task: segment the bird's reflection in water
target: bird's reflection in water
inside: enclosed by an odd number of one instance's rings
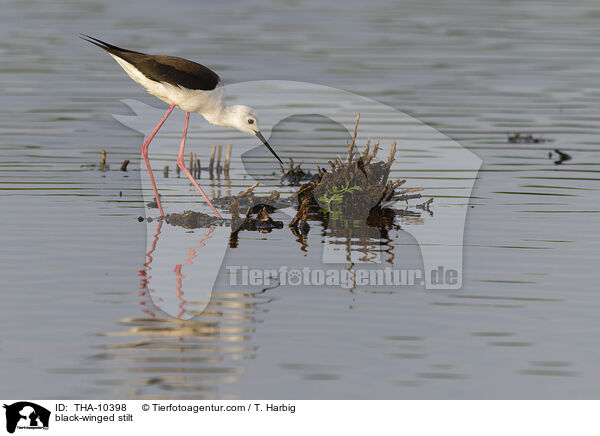
[[[179,319],[190,319],[196,314],[188,307],[192,304],[198,305],[209,303],[211,291],[217,277],[225,249],[222,245],[227,243],[228,227],[214,225],[191,230],[169,225],[165,225],[164,221],[159,221],[151,240],[144,265],[139,273],[142,278],[140,285],[142,296],[148,295],[157,310],[165,312],[169,315]],[[146,310],[147,315],[154,316],[153,310],[150,305]]]
[[[174,268],[174,272],[176,276],[176,293],[178,301],[180,301],[180,311],[176,317],[181,319],[185,312],[185,307],[186,301],[183,295],[183,280],[187,277],[181,273],[182,264],[177,264]],[[184,261],[186,265],[192,265],[193,261],[197,256],[196,249],[203,247],[205,247],[204,241],[210,237],[211,233],[216,229],[213,225],[208,231],[202,238],[197,241],[197,244],[188,248],[188,256]]]
[[[108,333],[115,340],[106,346],[109,351],[104,355],[121,363],[126,362],[124,372],[131,373],[121,379],[128,380],[127,395],[132,398],[231,398],[219,393],[219,385],[236,382],[243,371],[243,360],[255,358],[256,347],[250,343],[257,315],[262,312],[261,306],[271,301],[267,289],[239,292],[233,292],[228,289],[217,291],[206,300],[194,298],[186,289],[194,285],[188,281],[194,278],[193,267],[198,267],[194,262],[206,260],[201,250],[212,248],[212,239],[224,239],[218,241],[226,246],[228,241],[222,237],[229,228],[213,226],[199,230],[200,236],[185,229],[173,227],[159,221],[152,235],[141,276],[140,304],[145,317],[122,318],[121,324],[125,327],[124,331]],[[160,258],[173,259],[160,251],[181,241],[183,234],[193,243],[179,246],[180,260],[171,263],[169,280],[158,280],[159,271],[166,271],[164,266],[156,266]],[[161,307],[166,306],[168,293],[158,291],[156,286],[170,283],[171,295],[177,300],[177,313],[167,313]],[[170,237],[174,239],[165,244]]]

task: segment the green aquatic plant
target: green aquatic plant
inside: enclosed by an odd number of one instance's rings
[[[329,190],[321,195],[318,199],[321,205],[327,205],[327,209],[331,212],[340,208],[343,202],[345,195],[351,193],[355,191],[363,191],[363,188],[360,186],[349,186],[349,181],[346,181],[345,186],[340,187],[338,186],[331,186]],[[332,207],[332,203],[334,204],[335,208]]]

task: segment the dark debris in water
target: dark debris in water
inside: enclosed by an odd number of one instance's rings
[[[282,208],[291,206],[292,202],[290,200],[282,198],[280,193],[276,190],[273,190],[270,194],[263,196],[255,195],[253,191],[259,184],[257,181],[254,185],[234,196],[229,196],[219,197],[212,200],[215,205],[221,208],[229,210],[232,206],[232,201],[237,201],[240,208],[245,208],[253,206],[257,204],[263,204],[271,206],[275,208]]]
[[[200,212],[190,211],[186,211],[182,213],[171,213],[158,219],[169,224],[189,229],[208,227],[222,222],[222,219],[217,218],[214,216]]]
[[[303,182],[309,182],[314,181],[318,174],[313,174],[308,171],[304,171],[301,167],[302,164],[294,165],[293,159],[290,159],[290,164],[289,169],[282,173],[281,181],[285,183],[292,186],[297,186]]]
[[[257,231],[263,233],[269,233],[274,229],[283,229],[283,222],[274,220],[270,216],[277,208],[266,204],[256,204],[247,208],[244,216],[240,216],[240,207],[238,199],[234,198],[231,205],[232,223],[231,222],[232,231],[230,237],[230,247],[234,248],[238,246],[238,233],[241,231]]]
[[[273,229],[283,228],[283,222],[274,220],[269,216],[277,209],[269,204],[264,204],[260,203],[247,207],[244,214],[240,214],[240,206],[238,200],[234,199],[231,206],[232,222],[232,229],[235,231],[243,230],[260,231],[264,233],[269,232]]]
[[[568,154],[559,150],[560,149],[554,149],[555,156],[554,156],[552,152],[549,152],[548,156],[551,160],[555,157],[557,158],[558,159],[554,161],[554,164],[559,165],[563,163],[572,159],[572,157]]]
[[[419,209],[423,210],[427,212],[428,212],[432,217],[433,213],[430,208],[430,207],[433,202],[433,198],[431,198],[429,199],[423,203],[416,205],[416,208]]]
[[[536,137],[531,134],[514,133],[516,134],[509,134],[507,138],[509,143],[544,143],[552,140],[541,137]]]

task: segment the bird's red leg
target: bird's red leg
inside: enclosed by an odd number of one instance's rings
[[[160,215],[164,217],[164,214],[160,200],[157,188],[149,160],[148,155],[148,150],[150,143],[153,139],[168,117],[175,107],[173,103],[167,111],[163,117],[141,146],[141,151],[147,168],[152,185],[154,193],[159,210]]]
[[[190,112],[186,112],[185,116],[185,120],[182,138],[179,152],[178,156],[177,163],[179,167],[186,175],[195,187],[200,193],[204,199],[210,207],[217,218],[223,218],[200,187],[191,174],[185,166],[184,159],[184,154],[185,142],[188,128]]]

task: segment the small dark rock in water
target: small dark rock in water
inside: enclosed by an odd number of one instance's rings
[[[542,143],[547,142],[550,140],[543,138],[539,137],[535,137],[531,134],[523,135],[520,133],[516,133],[513,135],[508,134],[508,142],[511,143]]]
[[[555,148],[554,152],[558,155],[558,159],[554,162],[554,164],[559,165],[566,161],[568,161],[572,159],[572,157],[568,154],[561,151]],[[552,158],[552,154],[550,152],[548,157]]]
[[[221,222],[221,220],[211,215],[208,215],[200,212],[188,211],[181,213],[174,213],[168,214],[164,217],[158,218],[170,224],[176,226],[180,226],[184,228],[191,229],[206,227]]]

